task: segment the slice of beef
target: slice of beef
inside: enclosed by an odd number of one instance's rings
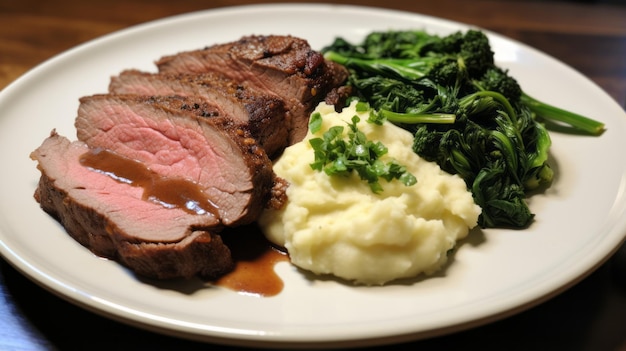
[[[42,209],[57,219],[74,239],[97,255],[115,260],[142,276],[161,279],[198,276],[212,279],[230,271],[234,266],[230,250],[222,241],[218,233],[220,227],[219,218],[209,214],[191,213],[180,208],[167,208],[156,202],[144,200],[141,188],[119,181],[101,172],[96,172],[81,164],[81,157],[90,152],[87,145],[78,141],[73,142],[53,132],[50,137],[44,140],[41,146],[31,153],[31,158],[37,161],[41,175],[39,183],[34,195]]]
[[[329,92],[343,84],[347,78],[348,73],[345,67],[324,59],[322,54],[312,49],[306,40],[290,36],[270,35],[254,35],[243,37],[237,41],[210,46],[203,49],[184,52],[160,58],[156,64],[161,73],[193,73],[216,72],[227,76],[241,83],[245,83],[281,97],[284,101],[290,116],[290,144],[300,141],[307,133],[309,115],[313,109]]]
[[[252,135],[265,150],[270,157],[279,154],[287,145],[289,131],[285,124],[286,113],[282,99],[236,82],[221,75],[212,73],[200,74],[157,74],[132,70],[127,70],[111,78],[108,92],[118,94],[167,95],[197,96],[213,104],[220,106],[224,114],[231,118],[240,126],[249,130]]]
[[[217,208],[219,218],[224,225],[233,226],[250,223],[256,219],[269,200],[275,180],[271,162],[267,155],[246,130],[240,128],[228,119],[221,119],[215,107],[205,102],[182,96],[160,96],[152,97],[136,95],[100,94],[81,98],[75,123],[78,139],[93,148],[102,148],[139,162],[162,178],[183,178],[200,186],[202,192]]]

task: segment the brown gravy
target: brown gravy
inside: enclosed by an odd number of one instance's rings
[[[151,170],[141,163],[104,149],[91,149],[80,157],[80,161],[82,165],[94,171],[101,173],[121,182],[144,189],[143,199],[157,202],[168,208],[180,208],[192,214],[198,214],[211,213],[217,217],[217,208],[205,195],[197,184],[188,180],[162,177]],[[274,268],[277,263],[283,261],[290,261],[287,254],[271,245],[265,238],[256,225],[249,225],[222,233],[222,238],[231,250],[236,265],[234,270],[211,283],[241,293],[265,297],[275,296],[281,292],[284,286],[282,279],[275,273]]]
[[[181,178],[169,178],[161,176],[152,171],[140,162],[125,157],[104,149],[95,148],[83,154],[79,160],[82,165],[112,178],[117,181],[144,189],[143,199],[155,202],[169,208],[180,208],[191,214],[204,214],[209,213],[217,217],[218,213],[217,208],[204,193],[197,183]]]
[[[268,297],[274,296],[280,293],[284,287],[284,283],[274,270],[275,265],[279,262],[288,262],[289,258],[286,253],[276,248],[270,243],[265,238],[255,225],[250,225],[231,233],[224,233],[222,237],[226,244],[231,250],[236,265],[233,271],[221,277],[213,283],[218,286],[224,287],[240,293]]]

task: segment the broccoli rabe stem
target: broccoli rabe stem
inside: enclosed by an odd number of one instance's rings
[[[382,58],[373,60],[371,59],[364,59],[353,57],[348,57],[333,51],[329,51],[324,54],[326,59],[333,61],[348,67],[356,67],[372,74],[386,75],[393,74],[400,78],[412,80],[417,80],[425,77],[426,73],[429,68],[429,62],[432,59],[424,58],[419,60],[413,59],[386,59]]]
[[[394,112],[387,110],[380,110],[379,113],[384,118],[393,123],[412,124],[424,123],[445,124],[453,124],[456,120],[456,115],[448,113],[421,113],[417,114],[407,113],[400,113]]]
[[[539,117],[549,120],[562,122],[582,131],[594,135],[600,135],[604,130],[605,125],[603,123],[575,113],[547,104],[532,97],[525,93],[522,93],[521,100],[529,109]]]

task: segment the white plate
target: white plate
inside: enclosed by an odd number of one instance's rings
[[[75,243],[55,221],[41,211],[32,196],[40,173],[28,156],[54,128],[67,137],[75,136],[73,121],[80,96],[106,91],[110,76],[128,68],[155,70],[153,61],[164,55],[232,40],[248,34],[290,34],[307,39],[314,48],[321,48],[339,35],[356,41],[372,30],[418,28],[441,34],[469,28],[462,24],[419,15],[377,9],[328,5],[266,5],[221,9],[184,15],[144,24],[106,36],[63,53],[28,72],[0,93],[0,163],[3,169],[0,185],[0,253],[27,276],[68,300],[96,312],[138,326],[198,340],[243,345],[286,347],[304,346],[371,345],[429,337],[493,321],[539,303],[577,282],[606,260],[624,239],[626,230],[625,199],[626,159],[619,153],[626,149],[626,115],[614,100],[586,78],[560,62],[526,46],[494,34],[489,33],[498,63],[509,69],[529,94],[605,122],[609,129],[600,137],[553,134],[552,162],[557,176],[550,190],[531,198],[531,206],[537,220],[528,230],[476,230],[459,249],[449,267],[438,276],[382,287],[352,287],[333,280],[308,280],[286,263],[276,267],[286,284],[284,291],[276,297],[261,298],[212,287],[152,285],[137,280],[116,264],[93,256],[89,251]]]

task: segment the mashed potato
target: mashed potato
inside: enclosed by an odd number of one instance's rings
[[[317,108],[324,118],[321,130],[315,135],[309,133],[303,141],[289,147],[274,165],[275,173],[291,183],[287,190],[288,202],[281,210],[267,210],[262,214],[259,223],[266,237],[271,241],[287,250],[294,265],[317,274],[331,274],[360,284],[377,285],[401,278],[413,277],[421,273],[431,274],[441,268],[447,259],[447,252],[477,224],[480,208],[475,204],[462,179],[444,172],[434,163],[423,160],[411,150],[412,134],[389,123],[379,126],[366,122],[369,113],[357,113],[354,104],[337,114],[332,107],[322,103]],[[380,179],[384,191],[374,194],[368,184],[356,175],[350,177],[330,176],[309,167],[315,158],[308,139],[319,137],[333,125],[346,126],[355,114],[362,118],[357,127],[372,141],[380,141],[390,150],[382,159],[392,158],[406,167],[417,179],[417,184],[407,187],[396,179],[390,182]]]

